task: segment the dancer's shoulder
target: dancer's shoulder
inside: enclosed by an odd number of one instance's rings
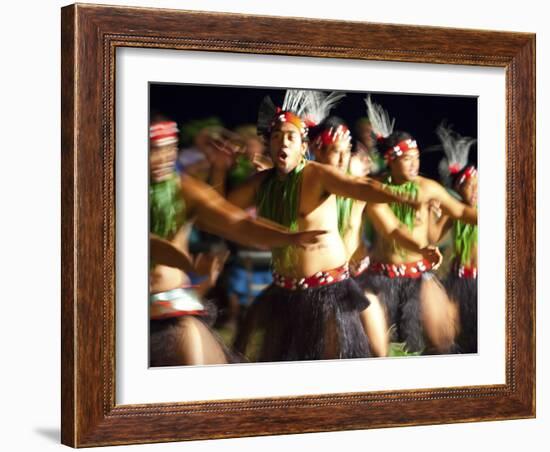
[[[442,185],[438,182],[436,180],[420,176],[418,176],[416,180],[417,181],[420,188],[425,192],[439,192],[444,189]]]

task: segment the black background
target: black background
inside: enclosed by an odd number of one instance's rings
[[[269,95],[276,105],[282,105],[285,89],[277,89],[202,85],[164,84],[150,83],[150,113],[164,115],[175,121],[180,125],[190,120],[217,117],[222,121],[225,127],[230,129],[245,123],[256,123],[258,108],[264,96]],[[396,120],[395,129],[406,131],[414,136],[421,151],[421,173],[438,180],[437,166],[443,154],[438,151],[429,152],[430,148],[440,143],[434,132],[441,120],[447,120],[460,135],[477,138],[477,98],[470,96],[453,96],[406,94],[370,93],[374,102],[381,104]],[[366,115],[365,99],[367,92],[346,92],[347,96],[330,113],[345,120],[353,131],[353,126],[357,119]],[[470,163],[477,164],[477,146],[473,144],[470,154]]]

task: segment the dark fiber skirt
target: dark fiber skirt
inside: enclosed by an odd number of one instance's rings
[[[477,279],[473,278],[459,278],[455,272],[451,272],[448,276],[445,282],[446,289],[451,299],[459,304],[460,322],[460,333],[457,339],[457,344],[461,353],[477,353],[478,348],[477,339],[478,307],[477,297],[478,293],[477,288]]]
[[[426,350],[426,342],[422,326],[420,302],[420,293],[422,278],[393,278],[383,275],[375,274],[365,271],[354,279],[363,291],[368,290],[377,295],[385,308],[388,318],[388,325],[393,326],[391,342],[405,342],[408,352],[418,352]]]
[[[172,318],[157,320],[150,320],[149,325],[149,366],[154,367],[181,365],[173,360],[177,354],[177,350],[180,346],[180,342],[183,328],[182,321],[186,316],[181,316]],[[192,316],[204,324],[223,352],[228,363],[235,363],[244,362],[241,354],[235,353],[226,346],[223,339],[211,328],[216,318],[217,312],[215,305],[209,301],[201,301],[205,307],[205,312],[203,316],[195,315]]]
[[[358,314],[369,306],[369,302],[355,282],[351,278],[330,285],[293,291],[272,284],[259,295],[249,309],[243,325],[236,338],[235,347],[238,352],[245,353],[253,342],[255,353],[251,360],[264,362],[348,358],[363,358],[369,356],[369,345]]]

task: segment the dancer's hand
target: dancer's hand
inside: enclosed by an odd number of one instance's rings
[[[424,258],[425,259],[432,263],[433,270],[436,270],[442,264],[443,257],[438,247],[434,246],[427,246],[421,250],[421,253]]]
[[[234,145],[228,140],[222,138],[209,136],[205,141],[203,151],[205,154],[212,167],[227,170],[232,167],[239,151],[238,147]]]
[[[243,155],[247,156],[248,152],[247,143],[239,134],[223,128],[213,130],[209,133],[204,141],[204,151],[211,164],[216,168],[228,169],[233,166],[238,155]]]
[[[439,220],[443,214],[443,212],[441,208],[441,202],[436,199],[432,199],[428,202],[428,206],[430,214],[434,216],[437,220]]]
[[[195,272],[202,276],[206,276],[210,286],[213,286],[217,280],[229,255],[229,251],[225,251],[220,253],[201,253],[197,255],[194,262]]]

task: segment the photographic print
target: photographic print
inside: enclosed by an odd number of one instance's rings
[[[535,35],[522,33],[76,4],[62,8],[62,418],[62,443],[76,447],[330,431],[533,417],[535,413],[535,176]],[[477,210],[477,183],[482,210]]]
[[[356,92],[149,83],[149,166],[150,286],[149,361],[150,367],[477,353],[477,108],[477,97]]]

